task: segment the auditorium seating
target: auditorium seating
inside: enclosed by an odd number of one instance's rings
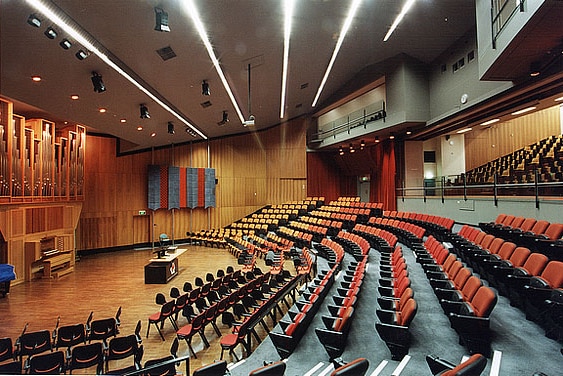
[[[320,327],[315,328],[315,332],[319,340],[325,349],[328,355],[331,360],[341,356],[345,349],[346,344],[353,317],[355,304],[357,300],[365,273],[365,267],[368,257],[366,254],[362,260],[352,265],[348,265],[347,269],[343,271],[344,276],[339,288],[337,288],[337,295],[333,296],[334,305],[329,305],[330,316],[326,315],[322,316],[324,327]]]
[[[338,366],[335,370],[331,372],[330,376],[364,376],[369,368],[369,361],[365,358],[357,358],[349,362]]]
[[[398,246],[389,258],[383,258],[380,262],[382,268],[379,288],[381,296],[377,299],[380,306],[376,311],[378,321],[374,324],[381,339],[385,342],[391,353],[392,359],[399,360],[403,358],[408,352],[411,340],[411,335],[409,331],[409,327],[416,314],[418,308],[418,304],[413,297],[412,289],[410,289],[410,281],[407,275],[407,271],[402,254],[402,249]]]
[[[266,364],[263,366],[253,370],[249,374],[249,376],[284,376],[286,368],[286,363],[283,361],[277,361]]]
[[[464,361],[457,365],[433,355],[427,355],[426,360],[432,374],[436,376],[479,376],[484,370],[487,364],[487,360],[482,354],[476,353],[471,356]]]
[[[314,316],[318,310],[334,281],[336,265],[332,269],[320,274],[307,288],[307,290],[288,312],[288,313],[269,334],[269,335],[281,359],[287,359],[296,348]]]
[[[545,301],[549,299],[553,290],[563,287],[563,262],[559,261],[550,261],[546,266],[541,275],[531,277],[529,283],[524,288],[524,306],[527,318],[535,321],[541,323],[543,318],[542,316],[548,308]]]

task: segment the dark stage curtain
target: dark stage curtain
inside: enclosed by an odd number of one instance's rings
[[[372,166],[370,190],[370,202],[382,202],[384,206],[384,210],[396,210],[396,186],[395,182],[396,176],[396,169],[394,141],[384,141],[371,149],[373,158],[376,162],[376,166]]]

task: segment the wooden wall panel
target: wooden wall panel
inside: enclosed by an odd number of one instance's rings
[[[16,209],[5,212],[11,216],[10,225],[10,230],[8,236],[13,237],[23,236],[25,233],[25,209]]]
[[[185,232],[225,226],[265,205],[305,199],[307,193],[302,187],[306,182],[306,164],[305,121],[293,120],[277,127],[262,131],[206,142],[197,142],[118,157],[115,154],[115,140],[108,138],[88,135],[85,201],[79,224],[78,250],[120,246],[137,243],[140,238],[136,216],[139,210],[151,212],[147,207],[147,166],[152,164],[202,168],[209,167],[214,168],[218,182],[216,189],[216,208],[204,208],[173,210],[158,209],[154,214],[154,234],[166,233],[176,239],[185,238]]]
[[[561,134],[560,112],[559,107],[555,106],[538,112],[488,127],[479,128],[465,134],[466,171],[474,168],[524,147],[535,143],[540,140],[556,134]]]
[[[14,266],[14,270],[16,274],[16,280],[11,283],[16,284],[23,282],[25,279],[26,271],[25,273],[24,250],[24,238],[12,238],[8,243],[8,262]]]

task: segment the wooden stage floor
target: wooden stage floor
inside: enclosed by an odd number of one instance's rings
[[[155,295],[161,291],[168,299],[171,287],[176,286],[181,290],[185,281],[193,282],[196,277],[204,278],[207,272],[216,273],[217,269],[225,270],[228,265],[238,268],[236,259],[228,250],[190,245],[178,245],[187,249],[179,258],[179,274],[167,284],[144,284],[144,267],[152,256],[151,249],[130,250],[84,256],[76,264],[75,271],[56,280],[41,279],[13,286],[6,298],[0,298],[0,338],[11,337],[13,341],[19,336],[26,323],[29,323],[28,331],[45,330],[53,330],[60,315],[60,325],[79,323],[85,323],[90,312],[94,311],[94,320],[114,316],[118,308],[122,307],[120,334],[127,335],[133,333],[138,320],[142,320],[142,331],[144,351],[143,361],[169,355],[170,346],[175,336],[175,332],[170,323],[166,321],[163,332],[166,341],[162,341],[153,324],[147,339],[146,334],[149,315],[159,310],[159,306],[155,303]],[[194,337],[192,344],[197,354],[197,359],[190,358],[190,367],[191,371],[202,365],[210,363],[219,358],[221,352],[220,341],[210,325],[205,331],[211,346],[205,349],[199,336]],[[180,341],[179,356],[188,355],[188,349],[185,341]],[[130,365],[130,360],[112,361],[112,368]],[[218,325],[222,335],[230,333],[230,329],[218,320]],[[188,322],[182,316],[178,323],[180,327]],[[257,266],[264,270],[263,260],[257,260]],[[266,333],[260,333],[261,337],[265,337]]]

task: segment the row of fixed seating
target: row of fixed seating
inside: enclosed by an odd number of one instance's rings
[[[278,245],[278,247],[282,248],[283,249],[289,249],[293,247],[294,246],[294,242],[284,237],[279,236],[275,233],[269,233],[266,235],[266,239]]]
[[[397,236],[390,232],[386,230],[381,229],[371,226],[360,224],[356,224],[351,232],[361,236],[366,239],[369,243],[371,247],[377,250],[381,253],[389,253],[393,252],[398,241]]]
[[[474,264],[479,268],[481,274],[504,295],[508,296],[512,304],[524,310],[527,318],[534,321],[543,326],[548,335],[553,332],[560,333],[557,327],[553,328],[553,323],[559,320],[548,320],[558,317],[557,304],[552,302],[558,300],[559,292],[563,287],[563,262],[556,260],[551,260],[544,254],[531,252],[526,247],[517,247],[514,243],[505,241],[468,226],[463,226],[457,236],[452,236],[452,243],[457,254],[464,259],[472,259]],[[499,249],[496,254],[486,253],[491,250]]]
[[[287,359],[293,352],[302,338],[334,282],[337,265],[332,268],[321,273],[305,289],[301,296],[289,310],[287,314],[269,334],[275,348],[281,359]]]
[[[328,227],[324,227],[326,226],[310,224],[300,220],[298,221],[291,221],[288,223],[288,227],[311,234],[312,236],[312,240],[316,242],[320,242],[322,238],[327,237]]]
[[[409,327],[416,314],[418,307],[416,300],[414,299],[407,268],[402,252],[402,248],[398,245],[393,252],[389,254],[382,255],[380,262],[379,296],[377,300],[379,306],[376,310],[378,320],[374,325],[380,337],[386,344],[390,351],[393,360],[401,360],[409,351],[411,340],[411,336]]]
[[[483,222],[479,223],[479,227],[486,232],[505,239],[510,240],[519,245],[524,246],[533,251],[540,252],[547,255],[551,259],[563,261],[563,224],[557,223],[553,223],[543,220],[537,220],[534,218],[526,218],[522,216],[507,215],[500,213],[494,221],[490,222]]]
[[[333,240],[327,238],[323,238],[321,242],[314,245],[314,247],[318,253],[319,256],[327,260],[329,267],[339,266],[341,263],[345,252],[342,246],[338,243]]]
[[[357,219],[360,223],[364,223],[368,220],[370,216],[374,215],[371,209],[367,208],[350,207],[346,206],[334,205],[324,205],[319,209],[333,213],[350,214],[355,215]]]
[[[300,248],[307,247],[311,247],[311,243],[313,239],[313,234],[297,230],[288,227],[282,226],[277,229],[276,234],[282,237],[284,237],[294,242],[296,246]]]
[[[450,218],[440,216],[421,213],[394,211],[383,211],[383,217],[403,219],[401,220],[421,226],[434,235],[437,239],[442,241],[452,230],[455,221]]]
[[[296,271],[299,275],[307,276],[307,279],[311,279],[308,276],[310,275],[313,265],[313,260],[310,251],[306,248],[300,249],[302,250],[293,249],[291,255],[292,255],[292,259],[294,263]]]
[[[400,242],[410,247],[421,242],[425,234],[426,230],[422,227],[415,224],[397,219],[393,219],[378,217],[371,217],[367,224],[390,231],[395,234]]]
[[[365,255],[369,254],[370,246],[368,241],[360,235],[345,231],[341,231],[332,239],[342,245],[345,251],[353,256],[357,260],[363,259]]]
[[[186,232],[186,237],[187,241],[191,244],[196,244],[205,246],[210,247],[217,246],[217,248],[224,247],[228,246],[224,239],[227,237],[241,237],[246,234],[253,233],[253,231],[244,231],[244,233],[242,229],[220,228],[222,229],[202,230],[199,232]]]
[[[466,267],[441,243],[432,236],[428,236],[424,244],[424,249],[415,250],[417,262],[421,264],[432,287],[444,311],[448,316],[451,325],[459,335],[460,344],[466,346],[471,353],[480,353],[487,357],[491,356],[491,346],[490,315],[497,302],[497,293],[492,289],[484,285],[482,280]]]
[[[362,208],[366,208],[374,210],[378,210],[382,211],[383,209],[383,203],[379,202],[380,203],[374,202],[364,202],[358,201],[354,200],[356,201],[331,201],[328,205],[335,206],[339,206],[337,205],[345,206]]]
[[[343,279],[337,289],[337,294],[332,296],[333,300],[333,304],[328,304],[329,315],[323,315],[322,320],[325,327],[315,328],[315,332],[318,338],[328,355],[331,361],[341,356],[345,349],[354,314],[355,307],[357,302],[365,274],[365,270],[368,258],[367,254],[355,262],[350,263],[343,271]]]
[[[330,218],[325,218],[313,216],[313,211],[309,215],[300,217],[299,221],[307,223],[314,225],[325,227],[327,228],[325,236],[333,236],[337,234],[342,228],[342,221],[331,220]],[[320,213],[326,213],[325,211]]]
[[[237,222],[234,222],[229,225],[229,229],[230,228],[237,230],[241,230],[246,233],[250,232],[254,232],[258,233],[265,234],[269,231],[270,224],[260,222],[260,223]]]

